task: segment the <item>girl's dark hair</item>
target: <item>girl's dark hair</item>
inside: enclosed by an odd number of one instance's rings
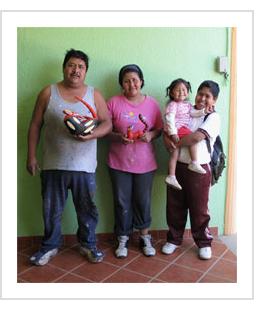
[[[198,91],[199,91],[203,88],[205,87],[210,89],[210,91],[215,99],[218,97],[220,90],[219,85],[215,82],[211,80],[205,80],[207,81],[203,81],[198,88],[197,92]]]
[[[88,70],[89,64],[89,57],[83,52],[79,50],[71,49],[67,51],[63,62],[63,69],[65,68],[66,64],[71,57],[80,59],[84,61],[86,66],[86,71]]]
[[[130,64],[122,67],[119,72],[119,83],[122,88],[123,79],[125,74],[129,72],[133,72],[137,73],[139,77],[142,82],[141,88],[143,88],[144,84],[144,80],[143,73],[139,66],[135,64]]]
[[[166,88],[166,96],[169,96],[170,100],[174,100],[174,99],[171,94],[171,93],[175,86],[182,83],[183,84],[184,84],[187,89],[188,93],[191,92],[192,92],[191,87],[191,86],[190,82],[187,81],[181,78],[175,80],[173,80],[170,85]]]

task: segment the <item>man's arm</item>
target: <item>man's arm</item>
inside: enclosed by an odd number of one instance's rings
[[[107,108],[106,103],[103,97],[100,92],[96,89],[94,91],[94,96],[97,113],[99,124],[92,132],[92,133],[85,136],[80,136],[76,137],[80,140],[85,141],[102,137],[106,135],[111,132],[112,128],[112,124],[108,109]]]
[[[37,146],[39,142],[41,128],[42,128],[43,121],[43,117],[47,106],[50,95],[50,87],[48,86],[40,92],[37,99],[33,113],[31,121],[28,132],[28,144],[27,165],[27,169],[30,174],[34,176],[37,170],[39,170],[39,166],[37,161],[36,154]]]

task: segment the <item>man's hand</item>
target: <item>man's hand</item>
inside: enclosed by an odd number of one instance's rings
[[[34,159],[28,159],[27,162],[27,169],[29,173],[33,176],[35,176],[36,172],[41,170],[40,169],[40,168],[38,163],[36,159],[37,158],[32,158]]]

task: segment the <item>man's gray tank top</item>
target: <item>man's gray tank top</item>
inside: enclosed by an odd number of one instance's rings
[[[96,139],[83,142],[76,140],[66,127],[64,123],[64,118],[65,114],[62,111],[66,109],[83,115],[92,116],[89,110],[81,102],[73,103],[66,102],[60,95],[57,85],[51,85],[51,96],[46,110],[44,116],[43,139],[44,137],[43,146],[43,159],[42,170],[57,170],[82,171],[91,173],[95,172],[97,164],[97,143]],[[83,98],[96,111],[94,100],[94,88],[89,86],[88,87],[85,95]]]

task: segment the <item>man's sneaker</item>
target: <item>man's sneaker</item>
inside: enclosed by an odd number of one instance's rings
[[[211,247],[202,247],[204,248],[199,248],[199,258],[204,260],[208,260],[211,259],[212,254]]]
[[[162,250],[162,253],[167,254],[167,255],[171,254],[175,251],[178,246],[174,244],[167,242],[163,245],[161,252]]]
[[[202,168],[202,166],[200,164],[196,163],[192,163],[194,162],[190,163],[188,166],[188,169],[197,173],[202,174],[206,174],[206,170]]]
[[[142,247],[144,255],[147,256],[154,256],[156,253],[156,251],[154,247],[152,246],[151,241],[151,235],[147,234],[148,235],[141,235],[140,238],[140,246]]]
[[[84,247],[80,247],[80,254],[87,257],[88,260],[92,263],[98,263],[102,262],[104,257],[104,253],[96,248],[97,247],[89,248],[91,249]]]
[[[127,245],[128,243],[129,237],[127,236],[118,236],[118,244],[119,242],[117,249],[115,250],[115,254],[117,258],[123,258],[127,257],[128,253]]]
[[[182,190],[182,188],[180,184],[178,182],[175,176],[168,175],[165,180],[165,182],[167,185],[179,190]]]
[[[30,257],[30,262],[35,265],[38,266],[43,266],[47,264],[50,260],[53,257],[58,253],[58,249],[56,248],[48,251],[45,251],[41,250],[37,252]]]

